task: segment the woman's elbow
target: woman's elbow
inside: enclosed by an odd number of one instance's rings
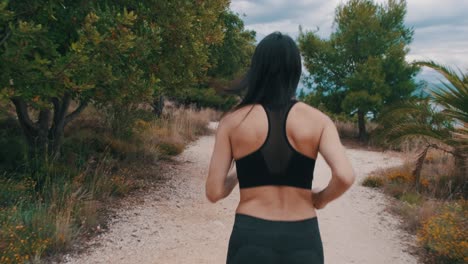
[[[349,187],[354,184],[356,177],[354,172],[351,168],[351,170],[345,171],[336,172],[336,177],[339,181],[339,182],[343,184],[344,186]]]
[[[340,177],[343,183],[344,184],[348,187],[352,187],[350,186],[353,185],[356,180],[356,176],[354,172],[355,171],[348,171],[350,172],[344,174],[342,175],[344,176]]]
[[[207,188],[206,191],[206,197],[211,203],[215,203],[223,198],[222,194],[219,191],[211,190]]]
[[[349,186],[353,185],[355,181],[356,177],[354,172],[352,170],[347,176],[346,178],[345,176],[345,183]]]

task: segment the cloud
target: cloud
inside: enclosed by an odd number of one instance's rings
[[[468,15],[468,1],[454,0],[407,0],[407,15],[405,23],[415,29],[414,40],[410,47],[409,61],[416,60],[432,60],[468,71]],[[318,34],[323,37],[328,37],[332,30],[334,12],[337,5],[347,1],[341,0],[299,0],[295,1],[283,0],[232,0],[231,7],[235,12],[247,15],[244,19],[247,28],[257,31],[257,40],[261,39],[266,35],[277,30],[297,38],[298,33],[298,26],[302,25],[304,29],[313,30],[320,29]],[[385,3],[385,0],[378,0],[379,3]]]
[[[292,18],[306,16],[309,10],[315,10],[325,4],[320,1],[309,1],[305,0],[299,1],[295,1],[291,4],[290,2],[281,0],[265,0],[249,1],[243,0],[241,1],[232,1],[232,10],[239,10],[241,14],[245,13],[249,15],[245,19],[246,24],[265,24]]]
[[[334,9],[334,5],[333,1],[319,1],[301,0],[297,1],[275,0],[249,0],[233,0],[231,6],[232,10],[241,14],[245,14],[244,20],[248,29],[256,30],[260,38],[274,31],[278,30],[293,36],[297,36],[299,25],[303,25],[308,28],[313,29],[325,27],[330,27],[326,32],[331,32],[331,22],[333,19]]]

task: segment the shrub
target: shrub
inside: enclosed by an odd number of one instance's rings
[[[418,205],[422,203],[423,199],[423,198],[419,193],[413,192],[404,192],[398,199],[409,204],[414,205]]]
[[[0,230],[0,263],[24,263],[40,257],[52,243],[51,236],[52,234],[49,225],[40,225],[37,219],[43,219],[48,218],[47,210],[43,207],[37,206],[38,207],[26,208],[20,208],[16,207],[8,208],[0,208],[0,224],[2,227]]]
[[[384,182],[382,177],[371,175],[370,175],[366,177],[362,183],[362,185],[367,187],[378,188],[383,186]]]
[[[159,144],[158,149],[159,153],[163,156],[174,156],[179,154],[183,151],[184,147],[182,144],[176,144],[178,143],[173,144],[165,142],[163,142]]]
[[[468,216],[467,203],[464,199],[460,201],[449,203],[444,207],[440,214],[435,215],[424,222],[422,227],[418,234],[418,241],[427,249],[443,259],[447,259],[451,261],[450,263],[466,263],[468,260],[468,231],[467,227],[468,223]]]
[[[408,171],[399,170],[395,170],[386,175],[389,181],[391,182],[406,183],[410,183],[414,182],[414,176]]]
[[[119,175],[114,177],[110,170],[113,161],[103,157],[101,161],[90,164],[80,169],[60,163],[52,163],[42,171],[36,172],[34,178],[27,175],[18,175],[11,177],[4,175],[0,178],[0,198],[2,202],[0,206],[0,263],[24,263],[30,261],[38,261],[44,254],[56,252],[68,249],[71,244],[80,233],[95,224],[98,212],[96,206],[91,206],[96,199],[104,199],[112,195],[123,195],[133,186],[127,180],[122,181],[123,176]],[[38,188],[38,179],[42,182]]]
[[[412,232],[416,232],[420,226],[420,221],[418,211],[418,206],[413,204],[407,203],[394,203],[390,209],[393,212],[399,215],[405,221],[402,221],[402,227],[408,231]]]
[[[223,95],[217,94],[214,88],[193,88],[189,89],[179,89],[170,97],[180,105],[188,106],[190,105],[194,105],[198,108],[209,108],[218,109],[224,111],[228,110],[238,103],[238,99],[234,96],[230,95]]]
[[[405,188],[400,183],[394,182],[389,182],[385,184],[383,189],[385,193],[389,194],[390,195],[395,198],[399,199],[405,192]]]

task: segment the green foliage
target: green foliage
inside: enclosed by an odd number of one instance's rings
[[[434,140],[440,142],[450,144],[450,134],[454,129],[451,120],[444,114],[438,110],[436,106],[432,105],[428,99],[418,99],[396,104],[384,110],[379,119],[379,126],[376,131],[375,139],[386,145],[398,145],[407,140],[418,138],[424,138],[430,142]]]
[[[377,4],[370,0],[352,0],[337,7],[335,15],[335,29],[329,39],[321,39],[316,32],[306,31],[301,30],[298,40],[304,59],[305,66],[311,74],[306,80],[309,87],[313,89],[315,102],[321,104],[330,111],[337,113],[343,112],[360,114],[359,121],[360,137],[365,136],[365,117],[369,112],[375,116],[379,114],[383,106],[392,104],[402,99],[410,97],[416,86],[412,79],[418,70],[417,66],[406,63],[405,57],[409,50],[408,45],[412,42],[413,30],[404,25],[404,18],[406,14],[406,1],[389,0],[385,5]]]
[[[209,76],[216,78],[229,79],[231,80],[237,76],[245,72],[250,63],[255,47],[255,40],[256,32],[244,29],[244,23],[237,13],[236,15],[231,11],[224,11],[219,18],[219,22],[224,24],[224,37],[222,42],[211,46],[210,49],[210,59],[211,67],[208,72]]]
[[[434,103],[441,105],[444,108],[442,113],[446,115],[460,125],[460,126],[453,138],[455,144],[463,151],[467,152],[468,150],[468,93],[468,73],[459,72],[459,75],[453,70],[445,66],[432,62],[418,62],[419,65],[429,67],[441,73],[449,82],[449,84],[443,82],[441,87],[432,91],[432,96]]]
[[[46,160],[46,154],[57,154],[60,148],[64,129],[70,121],[77,117],[89,103],[115,112],[111,116],[120,118],[124,121],[134,122],[130,114],[138,104],[153,101],[153,96],[166,95],[170,98],[189,103],[194,102],[201,106],[213,106],[221,108],[231,104],[234,98],[216,95],[204,88],[208,82],[208,69],[213,68],[209,78],[231,78],[244,70],[253,48],[255,33],[244,30],[242,21],[239,17],[228,10],[229,4],[228,0],[188,1],[102,1],[90,3],[86,1],[0,1],[0,100],[11,100],[14,104],[31,152],[29,158],[41,157]],[[31,113],[36,111],[40,113],[36,119]],[[71,112],[73,102],[79,106]]]
[[[187,105],[194,104],[200,107],[211,107],[223,110],[227,110],[235,104],[235,98],[227,95],[220,95],[214,92],[227,87],[222,85],[244,73],[249,63],[254,50],[255,32],[245,30],[243,22],[238,15],[226,9],[226,5],[216,5],[215,12],[219,16],[201,17],[200,13],[191,17],[185,17],[186,21],[178,22],[181,28],[185,23],[190,23],[190,19],[196,19],[199,23],[191,26],[190,36],[183,36],[184,32],[176,32],[182,40],[177,39],[180,49],[176,50],[172,47],[163,47],[162,54],[162,60],[160,69],[162,74],[161,79],[162,93],[179,104]],[[181,20],[187,13],[177,17],[167,14],[170,21],[177,19]],[[216,25],[209,30],[199,31],[206,27],[203,23]],[[195,50],[192,43],[199,43],[199,49]],[[162,37],[173,37],[174,32],[170,31],[171,35]],[[186,40],[191,42],[186,44]],[[198,5],[192,3],[189,5]]]
[[[402,103],[389,108],[385,112],[380,118],[380,123],[377,133],[376,139],[381,142],[392,145],[397,145],[406,140],[415,138],[422,139],[426,142],[425,150],[419,156],[414,173],[418,178],[426,155],[429,148],[439,148],[451,154],[455,157],[456,167],[461,175],[465,175],[467,165],[468,135],[467,125],[468,107],[468,77],[464,74],[458,75],[453,71],[448,68],[432,62],[419,62],[418,64],[433,68],[442,73],[450,83],[451,85],[446,84],[442,87],[436,90],[431,91],[432,96],[428,98]],[[439,106],[444,107],[441,110]]]
[[[136,13],[116,4],[112,5],[95,5],[69,1],[63,3],[58,1],[3,2],[0,10],[2,14],[0,56],[0,93],[3,98],[9,98],[15,105],[19,121],[27,140],[30,152],[29,159],[33,163],[47,161],[46,155],[55,156],[59,151],[65,126],[83,111],[90,101],[101,108],[110,105],[121,107],[138,102],[151,101],[158,80],[150,69],[148,59],[158,52],[158,28],[144,19],[139,19]],[[78,102],[78,107],[70,113],[72,101]],[[37,120],[33,117],[32,112],[39,112]]]
[[[175,93],[175,97],[178,103],[185,105],[190,105],[192,104],[199,108],[207,108],[207,107],[221,110],[226,111],[232,108],[237,102],[236,98],[232,96],[218,95],[213,88],[199,88],[197,89],[180,89]]]
[[[390,93],[390,89],[385,82],[384,78],[385,74],[380,60],[370,56],[367,61],[357,66],[353,75],[346,79],[345,83],[349,88],[347,93],[341,104],[341,105],[346,112],[353,112],[356,108],[365,113],[372,111],[377,111],[383,104],[383,99]]]
[[[208,70],[210,66],[209,59],[209,50],[211,46],[222,42],[223,38],[223,24],[218,22],[222,13],[227,9],[229,4],[227,0],[209,0],[207,1],[143,1],[142,5],[146,8],[140,7],[142,14],[160,27],[161,47],[152,65],[155,69],[160,82],[161,89],[159,92],[164,94],[170,97],[180,89],[194,88],[205,79]]]
[[[52,98],[60,98],[68,92],[74,100],[92,99],[100,103],[115,99],[124,101],[129,96],[143,96],[154,84],[151,78],[143,78],[140,58],[148,54],[147,42],[144,37],[137,38],[134,26],[137,16],[132,12],[128,12],[121,7],[117,10],[107,9],[100,9],[93,11],[83,8],[79,9],[72,3],[63,8],[61,3],[45,1],[43,5],[45,10],[33,4],[38,10],[31,10],[28,1],[23,4],[10,4],[11,12],[20,14],[31,13],[26,16],[19,15],[12,18],[8,23],[8,27],[3,25],[4,30],[9,33],[9,37],[5,39],[5,43],[0,47],[2,50],[1,87],[7,90],[10,97],[19,97],[37,108],[50,108],[50,102]],[[75,22],[72,29],[67,24],[71,16]]]

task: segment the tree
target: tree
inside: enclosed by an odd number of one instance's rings
[[[396,145],[406,140],[414,138],[422,139],[426,144],[418,157],[414,171],[416,189],[419,189],[419,180],[422,167],[427,153],[430,148],[439,149],[451,154],[455,159],[455,166],[461,175],[466,175],[468,143],[468,81],[467,74],[457,74],[451,69],[433,62],[417,62],[418,65],[430,67],[441,73],[449,82],[438,88],[432,89],[428,98],[404,102],[386,109],[380,117],[379,126],[377,129],[377,140],[392,145]]]
[[[421,139],[424,145],[423,151],[419,154],[413,174],[415,177],[415,187],[419,190],[420,180],[420,173],[427,153],[430,148],[440,149],[448,153],[454,154],[451,148],[451,134],[454,130],[453,125],[448,118],[433,105],[431,105],[430,101],[427,97],[426,99],[416,99],[405,101],[389,107],[385,109],[379,117],[379,125],[376,129],[375,134],[375,140],[389,146],[399,145],[403,142],[413,139]]]
[[[419,61],[421,62],[416,62],[416,64],[434,69],[435,70],[444,76],[449,83],[442,82],[443,85],[436,90],[432,91],[433,100],[440,105],[444,107],[444,113],[461,123],[462,127],[460,129],[461,133],[468,134],[467,128],[468,120],[468,73],[459,72],[458,74],[452,69],[432,61]]]
[[[468,164],[467,160],[468,158],[468,73],[459,72],[458,74],[452,69],[432,61],[427,62],[421,61],[423,62],[417,62],[418,65],[432,68],[444,76],[449,83],[443,82],[441,87],[432,91],[432,96],[434,103],[439,105],[444,108],[442,112],[456,124],[456,129],[452,135],[450,143],[454,148],[455,153],[454,154],[457,168],[461,170],[462,175],[465,175]]]
[[[79,115],[89,103],[104,106],[110,103],[123,105],[135,100],[143,101],[151,96],[158,80],[150,71],[145,70],[144,58],[151,52],[149,42],[154,40],[153,36],[157,30],[155,25],[147,24],[144,30],[137,33],[135,29],[136,14],[118,6],[94,6],[77,1],[15,1],[10,3],[3,1],[0,7],[0,95],[11,100],[15,106],[19,122],[26,137],[29,148],[29,159],[35,169],[50,158],[56,156],[59,152],[65,126]],[[77,102],[78,106],[71,111],[72,101]]]
[[[226,88],[230,86],[244,75],[249,67],[251,58],[255,49],[255,40],[256,32],[244,29],[244,24],[241,18],[230,10],[227,10],[220,15],[219,22],[221,24],[224,32],[222,42],[210,46],[209,60],[210,66],[205,83],[200,84],[200,91],[195,92],[201,95],[197,101],[191,100],[187,102],[208,106],[225,111],[231,109],[238,101],[237,97],[228,93]]]
[[[368,137],[365,124],[367,115],[372,114],[376,117],[384,105],[389,105],[409,97],[416,87],[413,78],[418,70],[417,66],[406,63],[405,57],[409,50],[408,45],[412,42],[413,30],[404,26],[404,18],[406,14],[406,2],[402,0],[389,0],[386,5],[375,4],[372,0],[352,0],[337,7],[335,15],[335,28],[329,39],[322,39],[314,32],[300,30],[298,41],[304,60],[305,65],[311,75],[308,79],[309,85],[314,91],[315,96],[331,111],[337,113],[343,112],[358,115],[359,139],[364,140]]]
[[[155,68],[160,80],[159,87],[156,94],[154,106],[160,105],[160,96],[165,96],[176,101],[180,98],[183,98],[185,94],[192,93],[188,90],[198,88],[200,83],[205,81],[210,64],[209,61],[209,50],[211,46],[221,43],[224,35],[223,30],[223,24],[219,22],[220,16],[229,8],[229,1],[225,0],[207,0],[203,1],[143,1],[146,10],[144,15],[148,17],[161,28],[161,48],[159,54],[155,58],[153,67]],[[129,1],[136,5],[135,1]]]
[[[220,79],[232,80],[241,75],[244,74],[250,63],[255,47],[255,39],[256,35],[255,31],[247,30],[244,27],[244,23],[239,15],[227,10],[221,14],[219,22],[223,25],[224,36],[222,42],[210,46],[210,56],[209,58],[211,66],[207,73],[211,78]]]

